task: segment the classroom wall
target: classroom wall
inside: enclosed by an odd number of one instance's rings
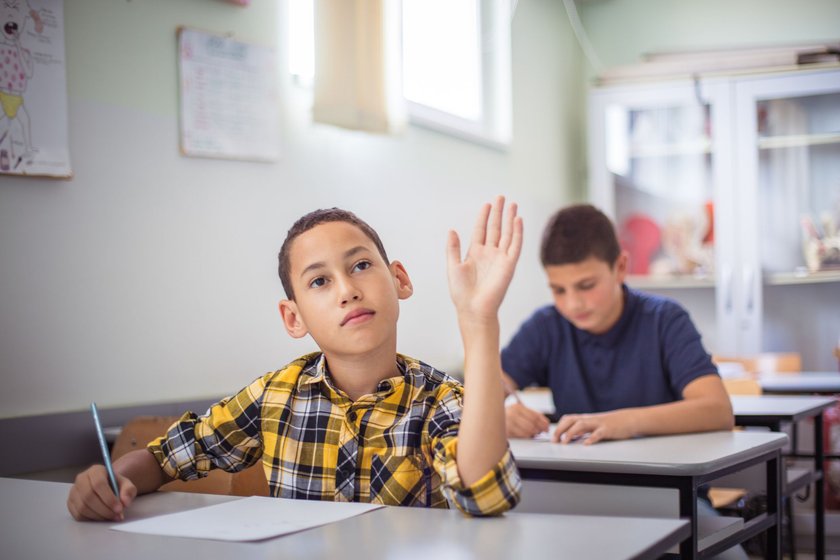
[[[701,2],[664,0],[578,0],[580,17],[597,54],[605,66],[635,63],[646,52],[748,47],[762,45],[795,44],[826,41],[835,41],[839,38],[840,4],[837,0],[737,0],[706,0]]]
[[[275,47],[283,60],[283,1],[253,0],[246,9],[218,0],[148,0],[142,1],[74,0],[65,2],[70,141],[74,178],[69,181],[2,176],[0,185],[0,418],[79,410],[95,399],[102,408],[226,395],[314,347],[310,340],[294,341],[285,334],[275,307],[283,292],[276,274],[276,253],[290,224],[300,215],[317,207],[342,206],[358,213],[379,231],[392,258],[402,259],[413,279],[416,295],[401,306],[399,349],[449,371],[461,368],[461,348],[445,282],[444,242],[448,226],[467,233],[480,203],[501,192],[518,201],[526,220],[526,246],[502,313],[503,341],[534,307],[549,300],[537,260],[537,242],[542,223],[554,207],[582,198],[585,162],[581,56],[560,3],[553,0],[521,0],[513,22],[514,139],[509,151],[500,152],[414,127],[399,137],[372,136],[309,123],[308,95],[283,81],[282,159],[272,164],[186,158],[178,154],[175,30],[179,24],[232,34],[239,39]]]

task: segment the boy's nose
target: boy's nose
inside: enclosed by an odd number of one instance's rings
[[[584,308],[584,299],[577,294],[570,294],[567,299],[568,307],[572,310],[576,310]]]
[[[352,281],[348,279],[346,280],[340,281],[340,295],[342,302],[342,306],[352,301],[357,301],[361,299],[361,293]]]

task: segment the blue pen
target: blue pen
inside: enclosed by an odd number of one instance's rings
[[[117,497],[119,497],[119,487],[113,469],[107,444],[99,417],[97,408],[95,402],[91,402],[91,409],[96,429],[98,439],[112,489]]]

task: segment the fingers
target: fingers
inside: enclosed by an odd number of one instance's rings
[[[494,247],[499,246],[499,241],[501,237],[503,215],[505,200],[503,196],[497,196],[493,203],[488,222],[486,235],[485,244]]]
[[[449,269],[451,270],[461,263],[461,255],[460,240],[457,232],[450,230],[448,234],[447,245],[447,264]]]
[[[514,217],[512,236],[510,245],[505,249],[509,257],[513,258],[514,261],[518,260],[521,250],[523,242],[523,219],[519,216]]]
[[[508,437],[517,438],[531,438],[549,429],[549,421],[545,416],[538,412],[528,408],[521,404],[516,403],[506,407],[506,424]]]
[[[77,520],[109,520],[114,521],[123,519],[124,508],[131,503],[136,495],[136,488],[130,480],[124,477],[120,477],[121,493],[120,499],[115,496],[108,480],[107,473],[104,467],[100,465],[95,465],[78,475],[68,496],[67,507],[73,517]]]
[[[590,433],[583,443],[585,445],[591,445],[600,441],[605,438],[606,431],[604,427],[600,427]]]
[[[137,488],[129,479],[118,475],[119,486],[120,490],[120,501],[124,509],[128,507],[133,502],[137,495]]]
[[[471,242],[473,246],[483,245],[485,243],[488,219],[491,211],[491,206],[489,203],[485,203],[482,207],[480,211],[474,227]]]
[[[592,427],[587,417],[582,415],[564,415],[560,420],[552,436],[552,441],[556,443],[568,443],[574,441],[575,439],[583,436],[590,431]]]
[[[505,216],[504,224],[499,242],[499,248],[506,252],[510,246],[514,228],[517,211],[518,207],[516,203],[511,203]]]

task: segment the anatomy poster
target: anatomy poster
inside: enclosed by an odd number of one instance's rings
[[[0,174],[31,175],[66,177],[71,175],[68,144],[67,101],[63,0],[0,0]]]

